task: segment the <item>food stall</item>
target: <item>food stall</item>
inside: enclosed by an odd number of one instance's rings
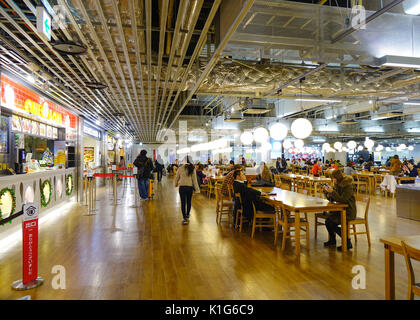
[[[58,204],[69,200],[75,196],[76,182],[75,153],[78,119],[76,115],[44,97],[20,82],[1,74],[1,112],[0,135],[0,159],[1,163],[0,182],[0,197],[3,205],[0,209],[0,219],[5,219],[14,212],[21,210],[23,203],[33,202],[38,203],[40,214]]]

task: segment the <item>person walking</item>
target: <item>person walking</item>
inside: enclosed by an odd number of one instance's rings
[[[159,154],[155,162],[155,166],[157,173],[157,178],[158,182],[160,182],[162,178],[164,168],[164,164],[163,160]]]
[[[181,209],[183,217],[182,225],[188,225],[189,221],[191,207],[191,203],[193,192],[199,193],[200,191],[197,179],[197,177],[194,165],[191,162],[189,157],[187,155],[186,163],[180,167],[177,171],[175,178],[174,184],[175,188],[179,187],[179,191],[181,202]]]
[[[141,150],[140,154],[138,155],[133,164],[138,168],[137,175],[138,182],[138,186],[140,197],[143,200],[147,200],[148,196],[149,182],[150,176],[153,169],[153,163],[151,159],[147,157],[146,158],[147,151],[145,150]]]

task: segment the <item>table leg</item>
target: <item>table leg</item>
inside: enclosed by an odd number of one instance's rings
[[[296,255],[299,256],[300,256],[300,213],[301,212],[297,211],[295,213],[295,243]]]
[[[342,210],[341,213],[341,224],[342,242],[342,252],[346,252],[347,250],[347,233],[346,216],[346,210]]]
[[[385,299],[388,300],[395,300],[395,274],[394,263],[395,261],[394,256],[394,252],[390,250],[389,246],[385,245]]]

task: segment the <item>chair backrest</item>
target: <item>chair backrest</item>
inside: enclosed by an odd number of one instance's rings
[[[241,194],[239,193],[235,193],[234,195],[236,199],[238,199],[240,207],[240,208],[236,210],[239,212],[243,212],[243,208],[242,203]]]
[[[365,211],[364,218],[367,222],[368,219],[368,216],[370,204],[371,198],[369,196],[363,195],[356,195],[355,197],[356,201],[359,201],[365,203]]]
[[[232,200],[232,198],[234,194],[233,185],[228,185],[228,194],[229,200]]]
[[[274,175],[275,186],[278,187],[282,186],[281,185],[281,179],[279,175]]]
[[[406,265],[409,277],[409,285],[414,285],[415,283],[415,278],[414,271],[412,266],[411,259],[415,260],[420,261],[420,249],[415,248],[409,245],[404,241],[401,242],[401,243],[404,256],[405,257]]]

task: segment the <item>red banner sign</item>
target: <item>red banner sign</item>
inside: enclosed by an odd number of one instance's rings
[[[24,209],[23,226],[23,281],[22,279],[23,284],[36,280],[38,276],[38,209],[36,205],[32,203],[24,205],[23,211]]]
[[[10,109],[24,112],[41,120],[46,120],[50,123],[66,126],[74,129],[76,128],[77,116],[69,112],[65,109],[40,96],[31,90],[2,75],[1,78],[1,105]]]

